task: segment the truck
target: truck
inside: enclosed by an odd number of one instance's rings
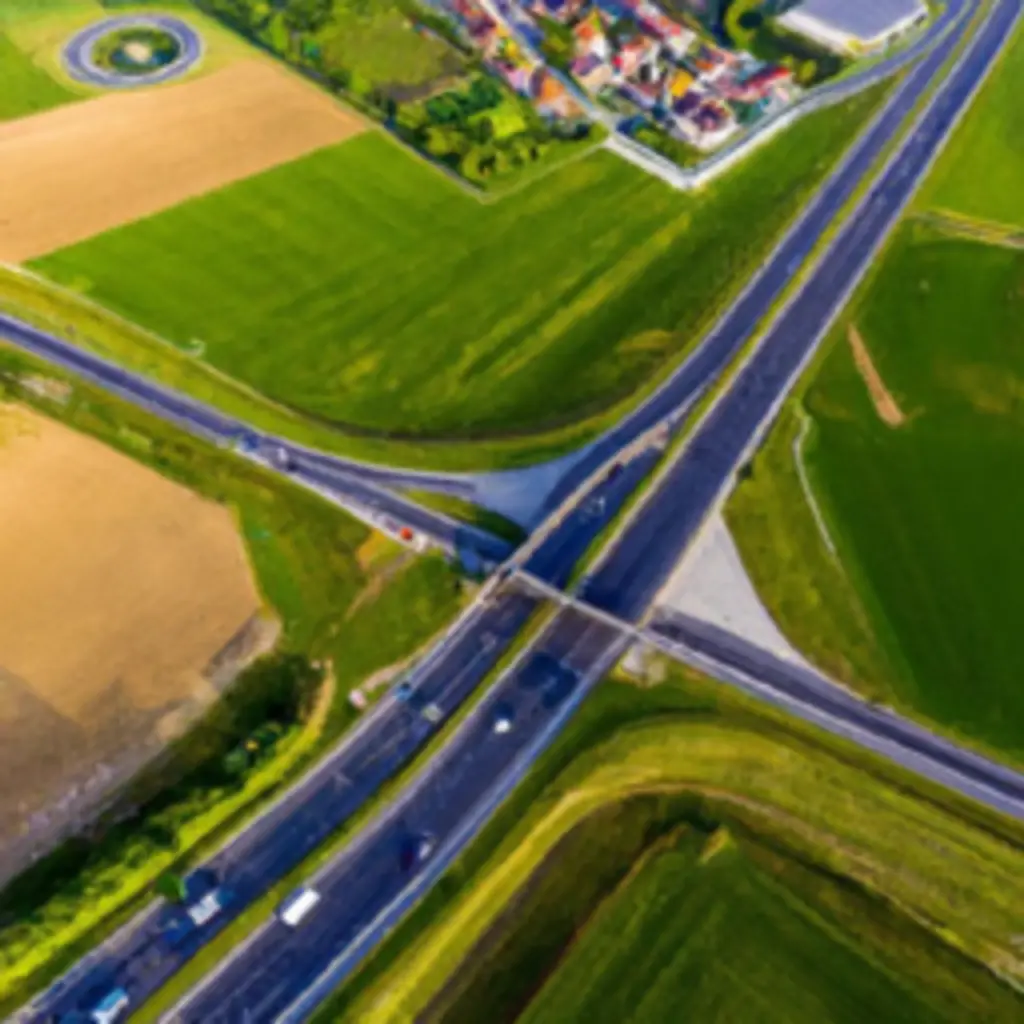
[[[284,900],[278,909],[278,918],[288,927],[295,928],[313,909],[321,900],[320,894],[312,888],[303,886],[297,890]]]
[[[117,988],[108,993],[97,1005],[90,1014],[90,1020],[95,1024],[113,1024],[122,1018],[129,1005],[130,1000],[127,992],[122,988]]]

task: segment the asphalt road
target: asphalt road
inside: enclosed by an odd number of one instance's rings
[[[935,63],[927,61],[899,87],[882,114],[857,141],[741,295],[690,356],[655,393],[599,439],[547,498],[547,510],[557,507],[580,484],[621,449],[681,410],[728,364],[778,298],[839,210],[860,184],[867,169],[919,97]],[[357,489],[355,481],[374,486],[374,498],[396,522],[415,516],[414,526],[450,550],[458,546],[471,547],[492,561],[502,558],[502,543],[429,510],[414,513],[415,504],[397,498],[382,487],[436,488],[471,500],[474,496],[473,481],[465,474],[422,471],[376,465],[311,450],[261,434],[261,451],[266,454],[282,445],[299,465],[299,475],[316,470],[331,474],[335,497],[358,514],[365,506],[365,495]],[[14,344],[103,387],[189,431],[221,443],[233,443],[246,428],[243,423],[39,329],[0,312],[0,334]],[[950,41],[959,38],[965,14],[974,9],[977,0],[950,0],[928,36],[932,41],[951,29],[942,50],[948,54]]]
[[[710,671],[758,697],[774,703],[874,751],[901,762],[919,774],[988,804],[1014,817],[1024,819],[1024,776],[963,748],[894,713],[887,708],[873,704],[837,686],[811,667],[787,661],[726,631],[670,610],[658,609],[647,627],[651,632],[683,646],[687,663],[708,659]]]
[[[137,14],[108,18],[87,27],[72,38],[65,46],[62,53],[62,61],[67,72],[78,81],[103,88],[126,89],[166,83],[182,75],[199,62],[203,54],[202,37],[186,21],[172,16]],[[172,62],[145,73],[127,75],[99,66],[93,58],[94,47],[100,40],[120,28],[150,27],[161,30],[176,39],[180,48],[179,54]]]
[[[503,677],[473,715],[395,803],[326,867],[315,883],[325,897],[308,921],[294,931],[274,920],[177,1007],[170,1020],[186,1022],[301,1021],[355,967],[361,957],[406,912],[441,873],[590,686],[620,654],[626,641],[618,629],[570,606],[562,610],[520,663]],[[585,599],[608,612],[634,622],[643,616],[681,552],[724,491],[837,307],[872,255],[950,124],[999,48],[1019,12],[1019,0],[1002,0],[955,72],[947,78],[923,123],[815,270],[810,281],[770,331],[757,353],[647,500],[586,588]],[[936,738],[881,712],[860,718],[860,725],[892,742],[889,756],[916,772],[938,765],[943,781],[992,805],[1024,812],[1024,778],[951,745],[936,746]],[[804,679],[787,663],[750,661],[748,651],[718,649],[747,670],[780,678],[808,704],[834,711],[835,687],[825,681]],[[930,56],[910,78],[920,90],[949,54],[952,40]],[[514,708],[515,728],[502,735],[492,729],[497,703]],[[427,835],[432,847],[428,857],[411,865],[402,853]]]
[[[175,1020],[269,1022],[284,1013],[296,1021],[335,983],[432,882],[626,644],[621,631],[567,607],[485,699],[410,788],[317,877],[325,898],[297,931],[272,921],[178,1010]],[[1001,0],[965,64],[944,83],[940,100],[851,226],[843,231],[808,283],[640,511],[586,589],[585,599],[615,615],[634,621],[642,615],[707,512],[714,507],[850,282],[856,279],[942,135],[1018,14],[1020,0]],[[433,723],[392,695],[336,753],[214,860],[235,895],[234,912],[297,864],[420,748],[493,666],[536,606],[536,600],[505,585],[485,604],[473,610],[416,674],[417,691],[441,708],[442,719]],[[184,947],[170,949],[165,937],[171,910],[158,907],[122,933],[65,986],[39,1003],[32,1020],[88,1009],[113,985],[125,985],[136,1005],[231,917],[223,913]],[[753,319],[759,304],[745,305],[766,277],[784,284],[860,178],[836,192],[835,185],[858,167],[861,175],[952,48],[952,36],[909,75],[893,103],[868,134],[875,148],[861,144],[827,187],[818,232],[799,225],[738,305]],[[601,483],[602,496],[582,503],[532,557],[526,569],[561,586],[574,559],[614,514],[641,471],[640,463]],[[177,418],[203,417],[202,429],[233,441],[240,425],[173,395]],[[409,845],[428,835],[433,849],[422,862],[408,863]],[[702,384],[721,367],[701,349],[688,366],[704,358]],[[497,706],[515,722],[508,733],[497,733],[493,726]],[[969,755],[973,773],[977,757],[953,750],[952,782]],[[922,749],[906,760],[913,769],[933,754]],[[117,385],[133,391],[140,382],[127,375]]]
[[[185,919],[182,910],[156,904],[86,958],[34,1002],[22,1019],[43,1022],[89,1011],[112,988],[125,987],[134,1005],[139,1005],[238,914],[304,860],[326,838],[368,802],[381,786],[406,766],[480,685],[542,602],[538,598],[496,580],[409,677],[415,693],[411,701],[399,700],[394,689],[324,763],[318,765],[276,804],[205,865],[234,895],[224,911],[183,940],[173,934],[176,925]],[[609,523],[652,466],[661,452],[643,449],[597,482],[525,561],[533,574],[556,587],[564,586],[581,554]]]
[[[23,349],[151,413],[192,435],[223,447],[245,448],[247,457],[276,469],[284,452],[287,456],[289,477],[348,509],[369,524],[393,534],[408,526],[450,553],[474,554],[490,567],[500,562],[512,552],[509,542],[418,504],[382,486],[383,475],[360,472],[360,464],[327,456],[260,432],[225,413],[128,370],[111,361],[4,313],[0,313],[0,337]]]

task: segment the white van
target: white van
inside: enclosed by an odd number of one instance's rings
[[[283,901],[278,910],[278,918],[288,927],[295,928],[313,909],[321,900],[320,894],[308,887],[302,887]]]

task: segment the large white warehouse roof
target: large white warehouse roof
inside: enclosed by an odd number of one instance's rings
[[[784,14],[780,20],[783,25],[803,34],[814,35],[822,34],[834,37],[836,41],[843,39],[857,42],[869,47],[905,30],[916,21],[928,15],[925,0],[805,0]]]

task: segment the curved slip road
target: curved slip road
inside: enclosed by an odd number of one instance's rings
[[[922,79],[911,75],[846,155],[736,300],[693,352],[652,395],[591,445],[547,496],[544,510],[554,510],[574,489],[629,444],[665,420],[675,418],[734,357],[794,277],[803,262],[861,182],[870,165],[922,93]],[[108,387],[157,415],[165,415],[173,391],[37,328],[31,327],[0,312],[0,336],[52,363]],[[482,500],[474,474],[430,471],[377,465],[313,450],[266,435],[265,444],[283,444],[306,465],[384,486],[434,489],[470,500]],[[856,79],[862,86],[881,79],[915,57],[960,38],[978,0],[950,0],[929,32],[910,51],[878,64]],[[226,423],[227,418],[197,401],[176,396],[190,411],[172,416],[175,423],[210,433],[213,423]],[[244,426],[236,421],[230,421],[232,431]],[[834,87],[848,89],[848,82]]]

